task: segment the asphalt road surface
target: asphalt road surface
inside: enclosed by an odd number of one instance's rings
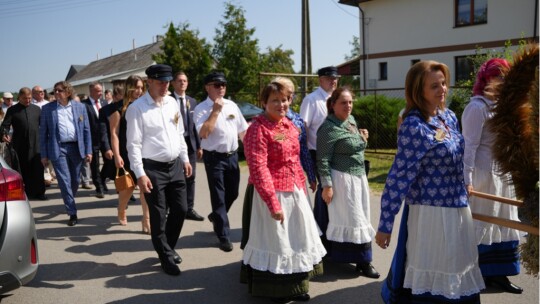
[[[129,222],[127,226],[119,226],[116,217],[117,196],[112,181],[108,184],[111,189],[104,199],[94,198],[94,190],[80,190],[76,198],[80,220],[77,226],[69,228],[66,224],[68,219],[56,183],[47,189],[48,201],[31,201],[37,226],[40,266],[36,277],[28,285],[0,297],[2,304],[45,303],[73,303],[77,304],[114,303],[144,304],[157,303],[272,303],[267,299],[250,297],[246,285],[239,282],[239,274],[242,251],[238,248],[241,237],[241,218],[243,195],[248,175],[247,168],[242,168],[242,175],[240,195],[230,211],[232,239],[235,249],[227,254],[218,249],[218,241],[207,218],[204,222],[186,221],[176,249],[183,259],[181,276],[174,277],[164,274],[152,246],[149,236],[141,233],[141,202],[130,203],[127,213]],[[382,303],[380,296],[381,283],[388,272],[396,239],[386,251],[374,245],[373,264],[382,275],[377,281],[356,275],[353,264],[324,263],[325,274],[310,283],[311,303]],[[518,276],[512,277],[512,281],[526,290],[520,295],[505,293],[489,288],[481,294],[482,303],[539,303],[539,283],[537,278],[523,273]],[[207,216],[211,210],[204,166],[200,163],[197,167],[197,190],[195,208],[201,215]],[[378,222],[380,197],[374,193],[371,197],[371,217],[375,228]]]

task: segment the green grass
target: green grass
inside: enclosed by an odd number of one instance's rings
[[[373,192],[377,193],[381,193],[384,188],[385,182],[390,168],[392,164],[394,158],[394,154],[381,154],[365,153],[365,159],[370,161],[370,171],[368,176],[368,180],[370,188]]]

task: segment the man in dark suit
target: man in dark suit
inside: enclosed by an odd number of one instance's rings
[[[90,129],[86,107],[82,104],[73,100],[74,92],[70,84],[64,80],[55,84],[54,89],[56,101],[43,106],[40,119],[39,138],[42,166],[48,166],[50,160],[56,173],[58,183],[67,213],[70,217],[67,226],[74,226],[78,223],[77,211],[74,198],[78,190],[80,173],[83,162],[92,162],[92,146]]]
[[[103,181],[100,176],[99,152],[101,143],[107,140],[107,138],[103,138],[105,135],[100,131],[99,110],[107,104],[106,100],[101,100],[103,92],[102,87],[98,82],[92,82],[89,86],[89,98],[82,101],[85,105],[87,110],[92,140],[92,144],[93,154],[90,166],[92,181],[96,189],[96,197],[100,198],[104,198],[104,193],[105,187]]]
[[[184,124],[184,136],[188,149],[188,155],[192,170],[192,175],[189,177],[186,176],[186,182],[187,202],[188,210],[185,219],[198,221],[202,221],[205,219],[197,213],[194,209],[195,181],[195,175],[197,159],[202,159],[203,152],[200,146],[200,140],[192,116],[193,110],[197,104],[195,99],[185,94],[189,83],[187,76],[184,72],[181,71],[176,73],[172,81],[171,82],[174,88],[174,92],[173,96],[179,104]]]
[[[2,134],[2,142],[10,142],[17,155],[20,170],[25,186],[25,192],[30,199],[46,200],[44,175],[40,157],[39,138],[39,126],[41,109],[38,106],[31,104],[32,94],[30,88],[24,87],[19,92],[18,99],[18,103],[8,108],[7,112],[1,126]],[[9,135],[11,127],[13,131],[13,135]]]

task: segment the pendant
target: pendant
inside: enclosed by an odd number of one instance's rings
[[[442,142],[446,136],[446,132],[442,129],[440,128],[438,129],[437,130],[435,135],[435,139],[440,142]]]

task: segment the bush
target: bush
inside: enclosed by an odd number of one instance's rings
[[[397,118],[400,111],[405,105],[405,98],[391,97],[384,95],[367,95],[359,97],[355,100],[352,115],[355,117],[358,127],[368,129],[370,133],[369,144],[369,148],[374,149],[391,149],[396,148],[397,136]]]

